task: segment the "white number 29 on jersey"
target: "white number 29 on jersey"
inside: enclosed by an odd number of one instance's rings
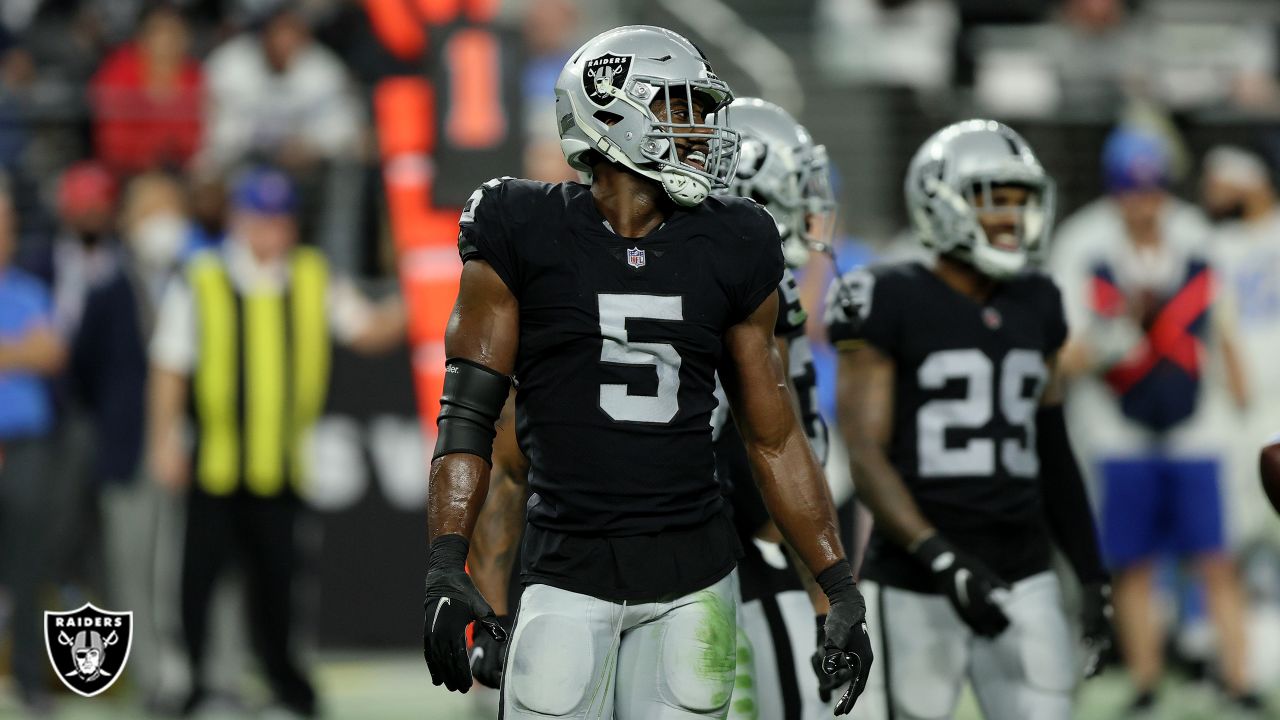
[[[980,429],[991,422],[996,405],[1009,425],[1024,427],[1026,436],[1025,444],[1013,438],[1002,439],[999,444],[999,460],[1009,474],[1018,477],[1035,477],[1040,469],[1035,443],[1034,415],[1048,372],[1040,354],[1030,350],[1012,350],[1003,358],[997,378],[992,361],[978,349],[938,351],[929,355],[919,368],[918,381],[922,390],[941,390],[952,380],[965,380],[965,397],[957,399],[934,399],[921,406],[917,419],[919,470],[921,477],[976,476],[995,474],[997,458],[996,439],[974,437],[961,447],[947,447],[946,437],[948,429]],[[1023,393],[1029,380],[1033,384],[1030,396]]]
[[[598,298],[600,329],[603,340],[600,360],[604,364],[654,366],[658,379],[656,395],[632,395],[626,384],[602,383],[599,396],[599,406],[614,421],[659,424],[670,423],[678,412],[681,358],[674,346],[668,343],[630,341],[626,327],[627,318],[675,321],[683,320],[683,298],[678,296],[662,296],[638,294],[600,294]]]

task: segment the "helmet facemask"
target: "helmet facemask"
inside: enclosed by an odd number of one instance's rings
[[[828,253],[832,251],[837,205],[831,185],[829,159],[824,145],[813,145],[801,164],[800,184],[806,219],[800,226],[800,237],[810,251]]]
[[[984,274],[997,279],[1010,278],[1037,264],[1043,259],[1044,249],[1047,244],[1046,231],[1050,224],[1049,208],[1053,207],[1052,184],[1045,178],[1031,178],[1021,177],[1005,179],[983,177],[963,185],[963,199],[971,220],[972,243],[966,258],[963,244],[957,246],[955,254],[968,261]],[[1022,201],[1014,203],[1020,193]]]
[[[636,110],[645,121],[638,131],[642,139],[639,144],[642,165],[630,158],[606,136],[616,126],[610,122],[619,116],[606,110],[595,114],[601,137],[596,148],[607,157],[661,183],[669,196],[681,206],[697,206],[712,190],[726,188],[735,171],[740,134],[727,127],[728,106],[733,96],[727,85],[718,79],[694,80],[669,80],[653,76],[638,76],[627,81],[625,91],[613,85],[610,77],[596,77],[595,93],[627,104]],[[683,104],[688,121],[679,123],[675,118],[682,111],[673,105],[673,101]],[[664,117],[659,117],[652,108],[655,100],[661,100]],[[702,122],[696,122],[697,111],[705,113]],[[627,130],[628,138],[637,130]],[[681,158],[681,147],[687,148]]]

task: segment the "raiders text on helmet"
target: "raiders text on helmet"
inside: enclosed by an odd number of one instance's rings
[[[700,203],[712,189],[724,188],[733,175],[737,154],[737,134],[726,127],[727,106],[734,99],[731,90],[714,73],[705,57],[692,43],[672,31],[650,26],[625,26],[605,32],[584,44],[563,68],[555,87],[562,150],[569,164],[581,173],[590,174],[591,151],[661,183],[669,196],[683,207]],[[677,123],[657,116],[649,107],[656,100],[663,100],[668,108],[672,98],[701,99],[706,117],[702,123]],[[677,145],[688,146],[683,158],[677,155]]]
[[[910,163],[905,182],[906,204],[914,227],[922,243],[929,249],[967,261],[981,272],[995,278],[1007,278],[1042,260],[1052,230],[1055,187],[1028,144],[1012,129],[996,121],[975,119],[959,122],[938,131],[923,144]],[[999,246],[986,236],[978,215],[992,205],[992,187],[1013,184],[1029,190],[1027,202],[1019,209],[1017,249]]]

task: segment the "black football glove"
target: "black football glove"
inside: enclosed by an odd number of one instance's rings
[[[848,561],[843,560],[819,574],[816,579],[828,597],[830,605],[824,628],[820,674],[833,678],[839,676],[842,680],[832,683],[833,689],[846,679],[851,682],[837,703],[834,714],[838,716],[849,713],[866,686],[873,658],[869,633],[865,620],[865,603],[853,580]]]
[[[451,534],[437,538],[432,544],[426,581],[423,641],[424,656],[434,685],[444,684],[449,691],[467,692],[472,683],[465,636],[466,627],[474,621],[480,623],[475,635],[480,636],[482,627],[497,641],[506,640],[506,634],[494,612],[476,588],[465,571],[468,543],[461,535]]]
[[[978,635],[993,638],[1001,634],[1009,625],[1009,620],[993,596],[1000,590],[1008,590],[1009,585],[975,559],[966,555],[953,547],[937,533],[922,541],[912,552],[933,574],[937,588],[947,596],[960,618]]]
[[[505,661],[506,647],[504,642],[494,637],[488,632],[475,632],[470,657],[470,666],[473,677],[481,684],[499,690]],[[512,629],[512,616],[497,616],[497,623],[508,637]]]
[[[829,703],[834,691],[853,679],[853,672],[851,668],[839,668],[834,674],[828,675],[823,669],[823,661],[825,657],[824,647],[826,638],[825,629],[827,615],[819,615],[815,616],[816,624],[816,641],[815,650],[811,657],[811,663],[818,680],[819,696],[822,703]]]
[[[1089,678],[1098,674],[1104,666],[1104,661],[1112,646],[1113,638],[1112,618],[1114,613],[1111,601],[1111,588],[1107,582],[1095,582],[1082,586],[1081,611],[1082,630],[1085,653],[1084,678]]]

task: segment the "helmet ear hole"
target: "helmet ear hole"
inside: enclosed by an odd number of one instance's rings
[[[593,117],[598,121],[605,125],[610,127],[619,123],[625,119],[621,115],[603,110],[594,112]]]

